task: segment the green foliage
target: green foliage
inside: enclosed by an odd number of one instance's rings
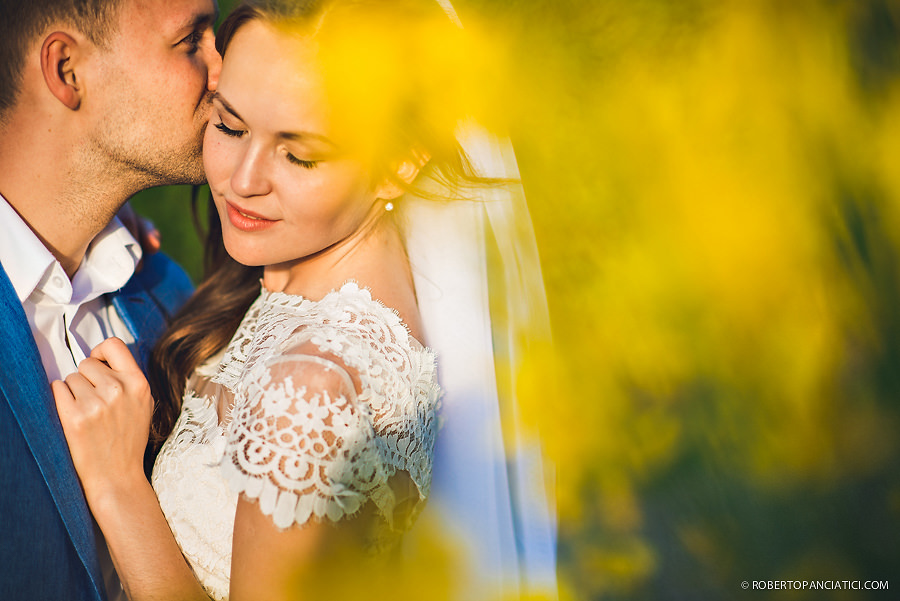
[[[146,190],[132,197],[130,202],[135,211],[149,219],[162,234],[162,251],[174,258],[183,266],[196,285],[199,281],[202,272],[203,250],[192,216],[191,201],[192,188],[188,186],[170,186]],[[198,192],[204,199],[208,194],[208,189],[204,187]]]

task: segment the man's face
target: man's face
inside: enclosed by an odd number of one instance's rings
[[[221,59],[215,49],[213,27],[217,11],[216,0],[124,0],[118,16],[118,29],[113,35],[109,49],[98,51],[98,75],[94,89],[97,127],[91,141],[104,156],[138,176],[147,187],[155,185],[204,182],[201,152],[203,136],[211,110],[210,95],[215,89],[221,67]]]

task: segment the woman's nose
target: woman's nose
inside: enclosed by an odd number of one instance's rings
[[[265,155],[262,149],[251,143],[247,145],[246,151],[237,166],[231,177],[231,188],[237,194],[243,197],[265,195],[272,190],[267,176]]]

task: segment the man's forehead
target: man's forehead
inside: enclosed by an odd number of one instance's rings
[[[150,22],[157,25],[162,29],[178,29],[192,26],[199,23],[214,22],[218,14],[218,6],[216,0],[124,0],[122,7],[125,21]]]

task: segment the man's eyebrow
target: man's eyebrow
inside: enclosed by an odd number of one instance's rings
[[[212,26],[218,18],[219,14],[217,3],[215,9],[211,12],[198,13],[185,20],[178,31],[190,29],[194,30],[204,28],[208,26]]]
[[[298,132],[280,132],[276,135],[284,140],[304,142],[308,139],[314,139],[329,145],[335,148],[339,147],[327,137],[317,133],[304,131]],[[219,91],[215,91],[212,96],[212,100],[217,102],[229,113],[239,120],[243,122],[243,119],[233,106],[232,106],[224,99]]]

